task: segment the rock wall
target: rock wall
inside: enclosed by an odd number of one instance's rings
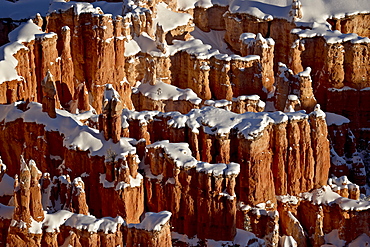
[[[84,184],[81,178],[77,178],[71,184],[68,176],[60,176],[57,183],[53,180],[53,185],[49,187],[51,193],[44,193],[45,183],[47,179],[44,174],[41,187],[37,181],[41,177],[41,173],[37,168],[35,162],[31,159],[28,165],[21,156],[21,169],[19,177],[16,174],[14,193],[14,205],[13,207],[0,204],[2,218],[0,219],[2,230],[7,230],[2,236],[2,242],[10,246],[61,246],[67,244],[73,246],[101,246],[103,247],[121,245],[134,246],[144,245],[149,246],[172,246],[170,240],[170,227],[168,222],[171,215],[169,212],[152,213],[148,213],[145,219],[139,224],[127,224],[119,215],[115,218],[109,217],[98,219],[89,214],[85,198],[84,188]],[[62,207],[55,211],[49,207],[43,209],[42,207],[46,206],[45,202],[50,205],[60,204]],[[61,192],[55,193],[58,188]],[[13,224],[10,225],[9,219]]]
[[[122,215],[128,223],[137,223],[144,209],[142,199],[144,194],[142,176],[136,172],[139,161],[136,156],[135,149],[126,140],[122,140],[115,146],[120,145],[120,152],[126,149],[123,154],[115,151],[113,141],[106,145],[110,146],[110,150],[105,150],[99,155],[92,155],[90,150],[85,147],[76,147],[77,143],[70,146],[64,144],[69,138],[74,139],[73,132],[61,133],[55,130],[48,130],[48,128],[53,128],[53,122],[44,122],[44,124],[26,121],[27,115],[36,117],[41,114],[48,118],[46,113],[41,113],[41,105],[32,105],[32,103],[27,107],[26,103],[24,112],[11,105],[19,115],[18,119],[8,122],[2,121],[1,125],[5,128],[0,137],[3,141],[1,147],[1,155],[4,163],[8,164],[8,174],[12,176],[18,173],[20,165],[14,158],[23,154],[26,160],[33,159],[37,162],[39,168],[43,173],[48,172],[51,176],[68,175],[73,178],[82,176],[85,184],[85,190],[90,213],[96,216],[108,215],[113,216]],[[84,126],[80,126],[82,129],[78,130],[78,125],[70,116],[64,124],[69,127],[73,126],[77,127],[76,131],[83,131]],[[110,204],[103,208],[104,201],[111,200],[112,197],[116,199],[116,204]],[[11,140],[6,146],[4,141],[14,135],[18,137]],[[98,136],[90,140],[91,144],[95,141],[101,142]],[[63,117],[57,113],[56,121],[61,122]],[[75,160],[79,160],[79,166],[75,165]],[[91,135],[85,132],[87,137]]]
[[[360,36],[366,37],[370,37],[370,33],[367,27],[367,23],[368,23],[370,19],[370,15],[368,14],[356,14],[358,15],[353,15],[345,17],[341,19],[329,19],[328,21],[332,26],[333,30],[338,30],[343,33],[347,34],[348,33],[355,33],[359,35]]]
[[[152,144],[146,147],[146,151],[144,159],[145,169],[145,177],[146,199],[149,210],[154,211],[168,210],[172,212],[172,225],[175,231],[181,234],[185,234],[190,237],[196,236],[201,239],[210,239],[227,241],[232,241],[236,233],[236,210],[235,179],[239,172],[239,164],[233,163],[227,164],[213,164],[198,162],[191,156],[191,152],[186,143],[170,143],[167,141],[160,141]]]
[[[238,197],[247,204],[255,205],[261,202],[275,201],[275,195],[289,194],[294,195],[325,185],[328,177],[327,173],[330,166],[329,142],[326,138],[327,132],[325,120],[315,111],[310,115],[299,113],[273,113],[264,115],[269,119],[274,119],[273,124],[267,126],[256,136],[252,138],[243,136],[238,130],[237,121],[225,122],[232,130],[224,134],[217,134],[217,128],[223,128],[215,123],[211,123],[213,114],[220,115],[230,114],[230,118],[245,118],[245,123],[258,116],[262,116],[257,113],[233,114],[220,109],[204,108],[193,111],[186,115],[149,112],[143,114],[127,111],[123,113],[128,123],[128,136],[138,139],[144,138],[147,144],[153,143],[160,140],[167,139],[171,142],[188,142],[193,156],[202,161],[214,163],[220,162],[224,163],[235,162],[240,162],[241,170],[236,189]],[[200,126],[192,130],[190,124],[183,124],[189,119],[195,119],[200,112],[208,125],[199,122]],[[214,133],[207,132],[207,127],[213,128]],[[256,191],[255,187],[264,188]]]

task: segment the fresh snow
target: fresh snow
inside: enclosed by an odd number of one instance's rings
[[[316,23],[314,23],[312,29],[299,29],[299,28],[291,30],[291,33],[297,34],[300,38],[309,38],[318,36],[322,36],[326,41],[329,44],[342,43],[348,41],[350,41],[355,44],[368,43],[370,43],[370,39],[366,37],[360,37],[356,34],[351,33],[347,34],[342,33],[337,30],[331,31],[333,30],[329,30],[329,27],[325,25],[321,25]]]
[[[279,241],[279,246],[284,247],[296,247],[298,246],[296,241],[295,240],[292,236],[287,236],[285,235],[281,237]]]
[[[327,18],[344,18],[344,17],[360,13],[370,13],[370,2],[367,0],[355,0],[351,1],[345,0],[300,0],[303,14],[303,18],[299,21],[303,24],[305,23],[310,24],[315,22],[318,23],[326,23]],[[229,11],[232,13],[246,13],[264,20],[270,20],[273,18],[281,18],[290,20],[289,12],[291,8],[292,0],[230,0]]]
[[[287,203],[297,205],[300,200],[300,198],[295,196],[292,196],[288,194],[286,195],[284,195],[276,196],[277,200],[283,203]]]
[[[167,156],[171,158],[175,163],[176,167],[182,169],[186,169],[195,168],[197,172],[202,173],[208,174],[214,177],[227,176],[238,175],[240,172],[240,164],[232,162],[228,164],[220,163],[215,164],[211,164],[206,162],[198,161],[193,157],[188,143],[171,143],[167,140],[163,141],[158,141],[154,143],[147,146],[146,151],[147,153],[149,148],[163,148]],[[149,180],[154,179],[161,181],[163,180],[163,176],[164,175],[160,174],[156,176],[152,174],[151,170],[149,165],[143,163],[142,166],[145,172],[145,175]],[[230,200],[234,200],[237,195],[229,195],[225,191],[218,194],[221,196],[226,196]],[[174,184],[175,180],[168,181],[169,179],[165,182]]]
[[[232,246],[234,245],[242,247],[253,246],[265,246],[265,241],[262,239],[258,238],[251,232],[246,231],[241,229],[236,229],[236,234],[233,241],[217,241],[210,239],[206,239],[206,241],[207,247],[213,247]],[[201,240],[197,238],[197,236],[190,238],[185,234],[181,234],[176,232],[171,231],[171,236],[173,241],[177,241],[182,242],[187,244],[187,246],[199,246],[199,242]]]
[[[188,23],[192,18],[191,14],[172,12],[168,7],[168,5],[163,2],[157,4],[156,8],[157,8],[156,18],[153,19],[153,25],[155,28],[158,24],[162,26],[164,32],[167,32],[172,30],[180,26],[184,26],[188,24]]]
[[[115,15],[120,15],[122,11],[121,4],[101,1],[95,3],[67,2],[63,0],[20,0],[15,2],[11,2],[6,0],[0,0],[1,9],[0,10],[0,18],[10,18],[17,20],[32,18],[38,13],[44,16],[49,12],[64,10],[74,7],[77,13],[89,12],[95,14],[103,12]],[[270,20],[274,18],[282,18],[290,20],[289,12],[291,8],[292,0],[200,0],[177,0],[178,9],[185,10],[197,6],[207,8],[216,5],[225,6],[229,5],[229,11],[232,13],[247,13],[258,18],[266,20]],[[324,24],[328,18],[343,18],[351,15],[370,12],[370,2],[367,0],[355,0],[351,1],[345,0],[300,0],[304,17],[300,20],[300,24],[313,25],[313,23]]]
[[[129,177],[130,181],[129,183],[121,182],[123,181],[119,182],[116,185],[115,181],[111,182],[107,181],[106,178],[106,174],[100,174],[99,178],[99,182],[103,185],[104,188],[111,188],[115,187],[115,190],[120,190],[124,189],[128,187],[134,188],[135,187],[139,187],[142,185],[143,177],[139,172],[136,177],[137,178],[133,178],[130,174]]]
[[[197,7],[207,8],[212,7],[213,3],[213,1],[209,0],[177,0],[177,6],[179,10],[186,10],[191,9]]]
[[[135,55],[141,51],[141,49],[137,42],[134,40],[128,40],[130,41],[125,41],[125,49],[124,56],[126,57],[130,56],[134,56]]]
[[[331,244],[337,247],[344,247],[346,242],[347,241],[339,239],[339,236],[338,229],[334,229],[336,230],[333,230],[329,233],[324,235],[325,243],[327,244]]]
[[[237,232],[233,242],[236,245],[243,246],[250,246],[250,240],[257,240],[257,242],[256,246],[262,246],[265,244],[264,240],[258,238],[252,233],[241,229],[237,229]]]
[[[334,125],[339,126],[341,125],[350,123],[350,120],[347,118],[341,115],[333,113],[327,112],[325,112],[326,116],[326,122],[328,126]]]
[[[129,228],[144,229],[147,231],[161,231],[163,225],[164,225],[169,221],[172,214],[171,212],[167,211],[162,211],[157,213],[151,212],[149,212],[145,213],[145,217],[143,221],[141,223],[137,224],[129,224],[128,226]]]
[[[14,179],[8,175],[6,174],[5,173],[1,181],[0,182],[0,197],[5,196],[12,196],[14,193]]]
[[[331,190],[335,191],[343,189],[350,189],[348,190],[354,189],[358,189],[359,191],[359,186],[353,183],[348,180],[347,176],[343,176],[338,178],[334,176],[334,177],[328,179],[328,185],[333,189]]]
[[[13,213],[15,208],[13,207],[15,206],[7,206],[0,203],[0,218],[5,219],[12,219]]]
[[[345,198],[334,192],[332,190],[329,185],[326,185],[321,188],[317,189],[316,189],[310,193],[308,192],[302,193],[303,198],[310,201],[317,205],[325,204],[323,205],[329,205],[334,203],[339,205],[339,206],[342,210],[361,211],[367,210],[370,209],[370,201],[362,201]]]
[[[101,231],[105,233],[105,234],[110,233],[115,233],[117,230],[118,224],[125,224],[125,221],[121,218],[123,217],[118,216],[115,218],[110,217],[106,217],[99,219],[95,218],[94,216],[88,215],[77,214],[73,214],[65,221],[65,225],[74,228],[81,230],[86,230],[89,232],[96,232]]]
[[[348,247],[366,247],[370,246],[370,238],[367,234],[363,233],[349,244]]]
[[[74,11],[76,15],[78,15],[84,13],[99,14],[103,14],[103,11],[98,7],[95,8],[91,3],[83,2],[74,2],[72,1],[68,2],[61,0],[51,0],[50,5],[48,12],[50,13],[55,12],[66,11],[71,8],[74,8]]]
[[[21,43],[23,42],[28,42],[35,39],[35,35],[40,34],[44,34],[39,27],[32,22],[32,20],[30,20],[24,23],[23,23],[17,28],[10,32],[8,36],[10,41],[11,42],[0,47],[0,84],[6,81],[17,80],[22,80],[22,77],[20,77],[15,69],[18,64],[18,60],[16,60],[14,56],[19,50],[24,49],[29,49]]]
[[[299,111],[287,113],[279,112],[262,112],[258,113],[250,112],[239,114],[211,106],[206,106],[200,109],[193,109],[188,113],[184,115],[177,113],[160,113],[156,111],[149,111],[139,112],[127,110],[123,110],[123,125],[128,127],[127,119],[135,119],[140,120],[140,124],[146,124],[157,116],[164,116],[172,117],[167,124],[170,126],[181,128],[187,126],[195,133],[199,133],[199,129],[202,128],[205,133],[212,135],[217,135],[224,136],[230,133],[231,129],[236,130],[238,134],[243,136],[245,138],[251,140],[259,137],[265,128],[271,124],[278,124],[292,120],[300,120],[307,119],[308,115],[303,111]],[[314,113],[317,117],[325,117],[324,113],[320,110]]]
[[[192,153],[190,149],[189,148],[189,144],[187,143],[171,143],[167,140],[162,140],[164,141],[159,141],[154,143],[147,146],[146,145],[146,149],[153,148],[163,148],[168,155],[174,160],[177,167],[186,169],[189,168],[193,168],[197,166],[198,161],[193,157],[192,158]]]
[[[150,98],[150,99],[157,100],[171,100],[175,101],[180,100],[186,100],[191,102],[196,105],[200,104],[202,100],[190,89],[181,89],[175,86],[168,84],[165,83],[159,80],[154,84],[156,85],[151,85],[148,83],[144,83],[139,85],[138,89],[143,95]]]
[[[200,29],[197,27],[195,27],[193,32],[189,33],[196,39],[203,40],[201,41],[205,44],[211,45],[212,49],[216,49],[220,51],[220,53],[232,55],[233,53],[228,47],[227,43],[224,40],[224,36],[226,32],[226,31],[209,30],[211,31],[209,32],[205,32]]]
[[[49,117],[47,113],[43,112],[41,104],[33,102],[31,102],[27,105],[29,109],[24,112],[15,107],[20,103],[15,103],[8,105],[0,105],[0,121],[10,122],[19,119],[23,119],[24,122],[29,122],[43,124],[46,131],[57,131],[64,135],[63,145],[68,148],[74,150],[78,149],[84,151],[90,151],[92,156],[107,156],[112,152],[116,154],[116,159],[122,158],[124,159],[129,153],[134,154],[136,153],[136,148],[129,143],[127,138],[121,138],[118,143],[114,143],[111,139],[107,141],[104,139],[103,134],[94,129],[87,127],[75,117],[75,115],[63,110],[56,110],[58,116],[54,119]]]

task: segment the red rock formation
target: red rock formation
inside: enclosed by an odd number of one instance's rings
[[[313,93],[312,83],[310,74],[312,69],[308,67],[305,71],[301,72],[296,75],[293,74],[292,70],[288,69],[285,64],[279,63],[279,75],[277,78],[275,86],[274,105],[277,110],[283,110],[286,112],[296,111],[302,109],[308,112],[312,112],[317,102]]]
[[[58,100],[57,102],[56,95],[57,95],[55,83],[53,79],[53,75],[48,70],[46,76],[44,79],[41,84],[42,88],[43,96],[42,98],[43,112],[45,112],[52,118],[56,118],[56,114],[55,110]]]
[[[36,179],[32,176],[38,176],[37,168],[33,167],[31,172],[29,167],[21,156],[21,168],[19,178],[16,176],[14,185],[15,189],[14,200],[15,208],[12,219],[13,223],[10,227],[6,241],[9,246],[39,246],[41,241],[41,235],[39,231],[32,226],[43,220],[43,213],[42,208],[39,210],[41,206],[41,196],[40,191],[35,190],[39,184],[35,184]]]
[[[274,50],[275,42],[273,39],[269,38],[266,39],[259,33],[256,35],[248,33],[243,33],[245,34],[241,34],[240,38],[242,41],[240,51],[243,56],[250,55],[259,55],[261,59],[261,67],[262,85],[264,89],[265,93],[272,92],[272,87],[274,83],[274,70],[273,72]]]
[[[162,247],[172,246],[170,227],[169,220],[171,216],[171,213],[167,211],[163,211],[158,213],[154,213],[150,212],[145,214],[145,218],[141,223],[137,224],[128,224],[127,241],[126,246],[146,246],[155,247],[164,246]]]
[[[102,131],[104,132],[104,136],[106,140],[112,139],[115,144],[119,141],[121,134],[121,114],[123,106],[119,95],[112,86],[111,84],[107,84],[104,94],[103,103],[103,108],[102,113],[99,117],[100,126]]]
[[[78,142],[66,147],[63,143],[70,138],[74,141],[77,136],[68,136],[71,132],[62,133],[54,131],[45,131],[45,125],[52,124],[48,126],[53,129],[53,124],[65,120],[64,124],[81,128],[76,134],[80,132],[86,133],[88,137],[94,137],[90,133],[94,133],[84,127],[79,125],[73,118],[64,118],[57,114],[56,122],[48,122],[46,114],[41,112],[41,106],[31,104],[26,107],[26,112],[17,112],[32,117],[36,117],[41,114],[45,114],[46,120],[43,124],[27,123],[20,119],[7,123],[2,122],[8,131],[1,131],[1,138],[7,139],[7,136],[17,133],[18,139],[13,139],[10,146],[1,145],[1,154],[5,162],[9,164],[11,168],[7,171],[12,175],[16,174],[19,164],[14,162],[13,156],[23,154],[27,158],[34,158],[39,166],[41,171],[53,174],[60,174],[58,169],[50,167],[48,163],[59,161],[50,158],[55,156],[64,161],[63,166],[65,167],[63,173],[67,175],[59,178],[66,182],[59,182],[55,187],[60,194],[62,206],[66,208],[71,208],[71,193],[72,188],[68,179],[68,173],[72,177],[77,177],[86,172],[89,173],[89,177],[85,178],[84,182],[89,184],[85,189],[90,212],[97,216],[101,214],[115,216],[118,214],[125,217],[129,223],[134,222],[138,222],[139,218],[143,211],[143,193],[142,182],[137,186],[128,187],[123,183],[121,187],[117,187],[114,185],[109,188],[102,188],[99,190],[92,189],[101,187],[99,184],[101,174],[105,174],[104,160],[110,155],[104,151],[98,155],[91,155],[93,149],[79,146],[72,149],[73,145],[79,145]],[[112,153],[118,145],[120,152],[115,153],[116,160],[118,163],[118,167],[125,166],[131,167],[130,176],[134,179],[141,181],[140,175],[136,172],[138,161],[136,157],[135,150],[126,140],[122,139],[116,144],[99,139],[94,139],[89,140],[91,145],[97,141],[110,145]],[[109,199],[113,194],[116,198],[116,204],[109,204],[109,207],[101,211],[102,205],[104,201]],[[117,184],[121,184],[122,178],[116,176],[115,180]],[[95,201],[97,191],[101,200]],[[47,143],[53,148],[47,149],[45,143]],[[75,166],[75,160],[79,160],[79,166]],[[8,107],[15,107],[11,105]]]
[[[239,172],[239,165],[234,163],[228,165],[224,164],[213,164],[198,162],[191,156],[191,152],[185,143],[171,143],[164,141],[152,144],[146,148],[145,161],[146,166],[145,171],[145,180],[147,195],[148,209],[154,211],[169,210],[172,214],[172,224],[176,232],[192,236],[197,235],[199,239],[232,240],[236,232],[235,224],[236,208],[236,198],[234,190],[235,184],[235,178]],[[193,186],[194,182],[197,186]]]
[[[199,157],[202,161],[213,162],[222,162],[226,163],[236,160],[243,160],[242,171],[239,178],[239,191],[242,201],[254,205],[268,200],[275,201],[275,192],[279,195],[287,193],[295,195],[313,188],[327,182],[324,174],[328,172],[330,164],[329,146],[326,137],[326,125],[322,115],[315,117],[317,113],[310,114],[310,122],[307,121],[307,115],[298,112],[290,115],[274,114],[268,115],[277,122],[266,127],[256,138],[247,138],[232,131],[221,135],[209,133],[200,128],[198,133],[184,124],[187,118],[196,119],[197,114],[203,112],[205,121],[213,121],[207,117],[208,108],[194,111],[186,115],[159,114],[154,113],[146,115],[128,111],[124,112],[130,127],[129,136],[136,138],[144,138],[136,134],[143,125],[147,130],[156,129],[169,129],[161,132],[154,132],[146,138],[148,144],[160,140],[167,138],[171,141],[182,142],[189,140],[190,148],[194,157]],[[214,114],[230,114],[230,118],[234,118],[252,116],[256,117],[257,113],[248,113],[252,115],[232,114],[223,110],[214,110]],[[313,178],[323,169],[323,174],[316,177],[324,176],[315,182]],[[312,155],[322,149],[326,151],[317,153],[317,160]],[[255,190],[256,186],[265,188],[261,190]],[[231,121],[228,128],[233,128]],[[268,176],[272,180],[265,180]]]
[[[360,36],[366,37],[370,37],[370,33],[366,25],[369,21],[370,15],[368,14],[358,14],[356,15],[352,15],[344,17],[345,18],[338,19],[332,18],[334,19],[329,19],[328,22],[332,25],[333,29],[338,30],[342,33],[355,33],[359,35]]]

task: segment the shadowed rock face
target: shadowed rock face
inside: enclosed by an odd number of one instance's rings
[[[279,240],[300,246],[322,246],[328,236],[336,235],[348,244],[365,234],[369,235],[369,203],[360,198],[360,192],[365,192],[367,158],[357,150],[369,139],[369,42],[350,33],[369,37],[368,13],[327,20],[339,32],[314,33],[316,27],[303,28],[296,25],[305,15],[300,1],[294,0],[286,9],[289,19],[271,17],[261,18],[245,13],[235,13],[226,6],[213,5],[206,8],[199,3],[190,10],[173,1],[125,2],[122,6],[122,16],[112,16],[88,5],[72,3],[70,7],[52,11],[44,18],[37,14],[33,21],[21,24],[20,30],[34,30],[31,38],[14,40],[10,43],[12,63],[16,75],[0,82],[0,152],[4,164],[0,162],[0,211],[0,243],[12,246],[172,246],[171,233],[176,246],[188,246],[191,242],[203,247],[217,240],[228,246],[241,245],[278,246]],[[348,122],[327,126],[319,102],[324,110],[347,116]],[[17,24],[1,21],[0,29],[7,33]],[[193,38],[197,32],[203,35],[204,42]],[[0,44],[7,39],[1,33]],[[171,22],[160,20],[167,15]]]

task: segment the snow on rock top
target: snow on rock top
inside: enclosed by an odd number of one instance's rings
[[[49,5],[49,1],[41,0],[20,0],[12,2],[7,0],[0,0],[0,18],[10,18],[14,20],[20,20],[25,19],[32,18],[36,16],[36,13],[40,13],[44,16],[48,11]]]
[[[348,247],[365,247],[370,246],[370,238],[367,234],[363,233],[349,244]]]
[[[222,44],[214,44],[218,41],[211,42],[217,49],[213,49],[211,45],[203,43],[203,41],[195,38],[190,40],[185,41],[179,40],[173,40],[173,45],[166,45],[166,53],[164,53],[157,48],[156,41],[146,33],[142,32],[140,36],[135,36],[133,40],[127,42],[129,50],[125,54],[129,55],[133,55],[139,52],[139,51],[150,54],[151,56],[158,57],[163,57],[172,56],[178,52],[182,51],[194,56],[199,59],[210,59],[212,56],[220,60],[231,61],[231,60],[242,61],[246,61],[246,62],[260,59],[260,56],[256,55],[241,56],[233,54],[228,54],[227,47]],[[225,54],[220,53],[219,49],[221,49]]]
[[[359,186],[353,183],[348,180],[347,176],[343,176],[338,178],[334,176],[334,177],[328,179],[328,184],[332,189],[333,191],[337,191],[343,189],[359,189]]]
[[[328,44],[342,43],[345,42],[350,41],[353,43],[370,43],[370,39],[366,37],[360,37],[356,34],[352,33],[346,34],[344,34],[337,30],[331,31],[333,30],[329,30],[329,26],[325,24],[314,23],[312,27],[312,29],[305,29],[303,30],[298,28],[294,29],[291,30],[291,33],[296,34],[301,38],[310,38],[318,36],[320,36],[324,38]]]
[[[14,210],[15,207],[13,206],[7,206],[0,203],[0,219],[12,219],[13,214]]]
[[[95,232],[102,231],[105,233],[113,233],[117,231],[118,224],[125,224],[124,220],[119,215],[115,218],[110,217],[106,217],[98,219],[93,216],[88,215],[76,214],[66,210],[61,210],[51,214],[45,214],[45,218],[42,224],[46,232],[59,232],[60,225],[64,225],[81,230],[86,230],[89,232]]]
[[[339,126],[344,124],[348,124],[350,121],[349,119],[341,115],[333,113],[327,112],[326,113],[326,122],[328,126],[332,125],[336,125]]]
[[[74,1],[67,2],[63,0],[52,0],[48,11],[49,13],[62,11],[66,11],[71,8],[74,8],[74,11],[76,15],[82,14],[83,13],[102,14],[103,14],[103,11],[98,7],[94,7],[92,4],[84,2],[72,2]]]
[[[177,6],[179,10],[186,10],[191,9],[197,7],[207,8],[212,7],[213,3],[213,1],[207,0],[177,0]]]
[[[289,236],[285,235],[281,237],[279,241],[279,246],[284,247],[296,247],[298,246],[297,243],[293,237],[291,236]]]
[[[6,174],[5,173],[1,181],[0,182],[0,197],[5,196],[12,196],[14,193],[14,179],[8,175]]]
[[[106,13],[110,13],[114,15],[121,14],[120,3],[97,2],[95,3],[67,2],[63,0],[53,0],[49,1],[41,0],[19,0],[15,2],[11,2],[6,0],[0,0],[1,9],[0,10],[0,18],[10,18],[18,20],[34,17],[37,12],[44,16],[48,11],[51,12],[61,10],[66,10],[74,6],[77,13],[102,13],[100,7]],[[210,8],[212,5],[229,6],[230,13],[246,13],[263,20],[270,20],[274,18],[282,18],[290,20],[289,12],[292,7],[292,0],[198,0],[177,0],[178,9],[183,10],[196,7]],[[367,0],[300,0],[303,16],[300,22],[310,24],[315,23],[326,23],[327,18],[343,18],[351,15],[370,12],[370,2]]]
[[[325,119],[326,117],[325,111],[324,113],[321,109],[321,108],[320,104],[316,104],[315,108],[314,106],[314,111],[313,111],[308,115],[314,115],[316,117],[320,117]]]
[[[0,121],[11,122],[17,119],[23,119],[24,122],[30,122],[44,125],[45,131],[57,131],[64,135],[63,143],[65,147],[76,150],[77,149],[84,151],[90,150],[92,156],[107,156],[108,151],[117,154],[116,159],[122,158],[124,159],[129,153],[134,154],[137,150],[128,141],[126,138],[121,138],[119,142],[115,144],[111,139],[107,141],[104,139],[103,135],[96,130],[83,125],[75,115],[63,110],[56,110],[57,114],[57,118],[51,118],[44,112],[42,112],[42,105],[38,103],[32,102],[28,104],[28,109],[24,112],[15,107],[20,103],[15,103],[8,105],[0,105]]]
[[[123,122],[127,125],[126,119],[137,119],[141,121],[141,124],[147,124],[147,122],[153,120],[157,116],[165,115],[172,118],[168,121],[168,125],[181,128],[186,126],[191,129],[194,133],[199,133],[199,128],[203,128],[203,131],[208,134],[224,136],[230,133],[232,129],[236,130],[238,134],[249,140],[252,140],[259,137],[267,126],[271,124],[279,124],[291,120],[300,120],[307,119],[308,115],[304,111],[300,111],[288,113],[278,112],[258,112],[260,113],[248,112],[239,114],[211,106],[206,106],[200,109],[193,109],[188,113],[184,115],[177,113],[161,113],[154,111],[139,112],[126,110],[123,111]]]
[[[343,197],[342,197],[338,194],[332,191],[332,190],[329,185],[326,185],[321,188],[317,189],[310,193],[306,192],[302,194],[303,198],[312,202],[317,205],[323,204],[325,205],[329,205],[334,203],[339,205],[342,210],[349,210],[358,211],[369,210],[370,208],[370,201],[363,201],[350,199]]]
[[[178,168],[186,168],[184,169],[192,168],[196,168],[196,171],[199,172],[209,174],[216,177],[224,175],[228,176],[233,175],[238,175],[240,172],[240,164],[231,162],[230,164],[226,164],[222,163],[212,164],[205,162],[198,161],[193,157],[188,143],[171,143],[167,140],[162,141],[158,141],[152,144],[147,146],[147,148],[163,148],[165,152],[169,157],[173,159],[175,163]],[[147,175],[152,176],[147,169],[148,174]]]
[[[155,85],[151,85],[148,83],[144,83],[139,85],[138,89],[143,95],[148,97],[154,100],[188,100],[193,103],[198,105],[199,104],[200,104],[202,100],[190,89],[181,89],[169,84],[167,84],[161,81],[157,81]]]
[[[190,149],[189,148],[189,144],[187,143],[177,143],[175,144],[171,143],[167,140],[162,140],[164,141],[159,141],[147,146],[146,148],[156,148],[160,147],[164,149],[167,154],[174,160],[177,167],[186,168],[191,168],[196,167],[196,166],[198,162],[193,156],[192,158],[192,153]]]
[[[78,214],[73,214],[65,223],[66,226],[68,226],[81,230],[86,230],[89,232],[95,232],[102,231],[107,234],[108,233],[113,233],[117,231],[118,224],[123,224],[125,223],[122,217],[118,216],[115,218],[110,217],[106,217],[99,219],[95,218],[94,216]]]
[[[141,49],[137,42],[134,40],[130,40],[128,41],[124,41],[125,43],[125,47],[124,56],[126,56],[126,57],[135,55],[141,51]]]
[[[343,18],[347,16],[362,13],[370,13],[370,2],[367,0],[355,0],[351,1],[345,0],[300,0],[303,16],[299,21],[303,23],[311,23],[315,22],[320,23],[325,23],[328,18]],[[270,20],[275,17],[279,18],[290,19],[289,12],[292,7],[292,0],[230,0],[229,5],[229,11],[232,13],[246,13],[263,20]]]
[[[59,232],[59,227],[64,224],[67,219],[71,217],[74,213],[71,212],[66,210],[61,210],[51,214],[45,214],[45,217],[43,223],[43,227],[45,227],[45,231],[48,232]]]
[[[106,102],[113,100],[116,101],[120,101],[120,96],[118,92],[114,89],[112,84],[106,84],[106,86],[103,97],[103,101]]]
[[[198,173],[199,172],[202,172],[207,174],[211,174],[215,177],[222,176],[224,172],[224,168],[225,170],[227,167],[227,165],[222,163],[216,164],[212,164],[205,162],[199,162],[196,169]]]
[[[10,42],[20,42],[18,43],[26,42],[30,42],[30,41],[35,39],[35,35],[38,34],[42,34],[45,32],[42,32],[40,27],[39,27],[30,20],[29,20],[14,30],[9,33],[8,36]]]
[[[147,231],[159,231],[161,230],[163,225],[164,225],[169,221],[171,216],[172,216],[172,213],[168,211],[162,211],[157,213],[151,212],[149,212],[145,213],[145,217],[143,221],[141,223],[137,224],[129,224],[128,226],[129,228],[144,229]]]
[[[263,246],[265,245],[265,241],[256,237],[252,232],[250,232],[240,229],[236,229],[236,235],[233,242],[235,245],[244,246],[249,246],[251,242],[252,243],[256,243],[255,247],[256,246]]]
[[[209,32],[205,32],[203,31],[199,28],[195,26],[193,31],[190,33],[195,39],[199,39],[203,41],[203,43],[211,45],[212,48],[215,49],[219,50],[221,53],[226,54],[232,55],[234,53],[228,48],[228,44],[225,42],[224,38],[226,31],[224,31],[210,30]]]
[[[18,64],[18,62],[13,55],[17,53],[20,49],[29,49],[21,43],[25,42],[29,42],[35,39],[35,35],[40,34],[44,34],[38,26],[34,24],[31,20],[30,20],[20,25],[18,28],[17,28],[10,32],[8,36],[10,41],[11,42],[0,47],[0,84],[6,81],[17,80],[23,79],[18,74],[15,68]]]
[[[167,32],[176,28],[180,26],[186,26],[189,21],[192,17],[191,15],[184,13],[180,13],[174,12],[169,9],[168,10],[168,5],[162,2],[157,4],[157,14],[155,19],[153,19],[153,25],[155,28],[158,24],[162,26],[164,32]]]

